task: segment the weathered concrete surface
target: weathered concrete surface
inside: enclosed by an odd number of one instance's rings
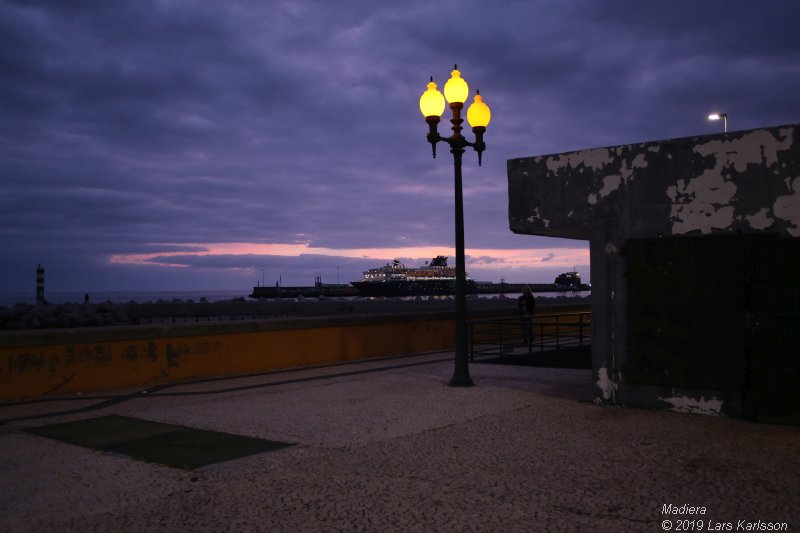
[[[695,411],[733,414],[742,409],[742,390],[707,390],[683,386],[666,377],[657,382],[630,383],[622,373],[629,360],[630,309],[639,314],[628,278],[632,268],[662,269],[694,279],[661,277],[674,284],[699,283],[712,275],[707,265],[699,265],[696,271],[671,264],[684,258],[640,254],[640,264],[632,265],[627,256],[630,242],[664,239],[769,234],[783,239],[764,245],[743,238],[741,259],[732,248],[717,240],[712,243],[727,254],[731,268],[742,272],[728,276],[743,285],[726,289],[744,294],[735,304],[741,310],[727,310],[728,329],[749,329],[746,341],[761,342],[751,300],[772,299],[767,314],[787,314],[778,308],[793,308],[794,317],[800,304],[790,293],[796,292],[797,276],[786,276],[785,290],[754,283],[752,273],[770,265],[754,250],[767,249],[781,269],[800,271],[795,247],[790,241],[800,236],[800,124],[759,129],[508,160],[510,230],[519,233],[590,240],[593,325],[593,358],[596,401],[613,402],[623,397],[633,403]],[[791,351],[797,340],[786,330],[799,327],[795,324],[772,330],[783,335],[773,343]],[[778,363],[800,377],[798,355]],[[730,364],[736,364],[753,354],[738,354]],[[681,242],[674,248],[685,253],[692,247]],[[664,317],[664,329],[675,328],[668,317]],[[664,340],[675,345],[678,334]],[[685,304],[683,310],[692,311],[691,304]]]
[[[662,236],[759,231],[768,231],[800,237],[800,125],[778,127],[628,145],[508,160],[510,229],[517,233],[565,237],[588,240],[594,237],[607,237],[606,243],[620,247],[626,239]]]
[[[0,452],[0,530],[7,532],[256,532],[381,531],[414,532],[657,532],[666,519],[676,531],[679,519],[704,520],[703,532],[713,523],[755,522],[787,524],[789,532],[800,528],[800,428],[754,424],[728,418],[592,405],[589,370],[472,364],[470,372],[477,385],[466,389],[445,386],[453,371],[452,352],[177,385],[140,394],[122,389],[98,398],[67,398],[0,406]],[[208,466],[187,472],[59,442],[23,432],[22,428],[112,414],[293,443],[293,447]],[[704,506],[704,514],[664,515],[663,506]],[[110,398],[119,401],[96,410],[69,414],[64,411],[97,405]]]

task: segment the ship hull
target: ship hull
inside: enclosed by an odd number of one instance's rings
[[[361,296],[370,297],[388,297],[452,295],[456,293],[454,280],[442,279],[444,280],[396,280],[374,281],[361,281],[351,282]],[[467,280],[467,293],[476,293],[475,281]]]

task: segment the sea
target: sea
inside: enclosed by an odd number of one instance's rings
[[[226,290],[163,291],[100,291],[88,293],[90,302],[97,303],[109,301],[113,303],[127,303],[132,301],[140,303],[164,301],[169,302],[176,300],[199,302],[202,298],[209,302],[231,300],[241,298],[248,300],[251,289],[238,290],[239,289]],[[71,303],[83,303],[87,293],[70,291],[45,291],[45,300],[50,304]],[[0,306],[8,307],[17,304],[36,304],[35,291],[28,292],[16,292],[0,293]],[[581,291],[577,292],[536,292],[535,297],[540,298],[569,297],[585,297],[590,295],[592,291]],[[510,294],[481,294],[478,298],[517,298],[520,294],[508,293]],[[358,299],[358,297],[347,297],[342,299]]]
[[[214,301],[231,300],[237,298],[247,298],[252,290],[245,289],[243,290],[207,290],[185,291],[100,291],[88,293],[90,302],[97,303],[109,301],[113,303],[127,303],[131,301],[139,303],[177,300],[186,301],[191,300],[198,302],[203,298],[210,302]],[[63,291],[45,291],[45,300],[49,303],[55,304],[66,303],[83,303],[87,292]],[[0,293],[0,306],[12,306],[18,303],[31,304],[36,304],[35,290],[28,292],[18,292]]]

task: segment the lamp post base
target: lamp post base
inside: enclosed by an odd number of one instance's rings
[[[468,377],[464,378],[460,377],[454,377],[449,381],[448,386],[455,387],[469,387],[475,385],[472,379]]]

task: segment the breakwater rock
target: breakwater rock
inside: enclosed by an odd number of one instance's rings
[[[20,304],[8,307],[0,307],[0,330],[48,329],[177,323],[241,320],[261,320],[292,317],[318,316],[359,315],[445,311],[455,309],[452,297],[437,298],[399,299],[394,298],[376,299],[291,299],[250,301],[243,298],[234,300],[210,302],[202,300],[196,302],[176,300],[141,303],[131,302],[121,304],[108,302],[78,304],[74,303],[36,305]],[[511,312],[516,309],[517,299],[500,296],[493,298],[468,297],[468,311],[507,309]],[[564,297],[538,299],[538,307],[575,303],[588,303],[588,298]]]

